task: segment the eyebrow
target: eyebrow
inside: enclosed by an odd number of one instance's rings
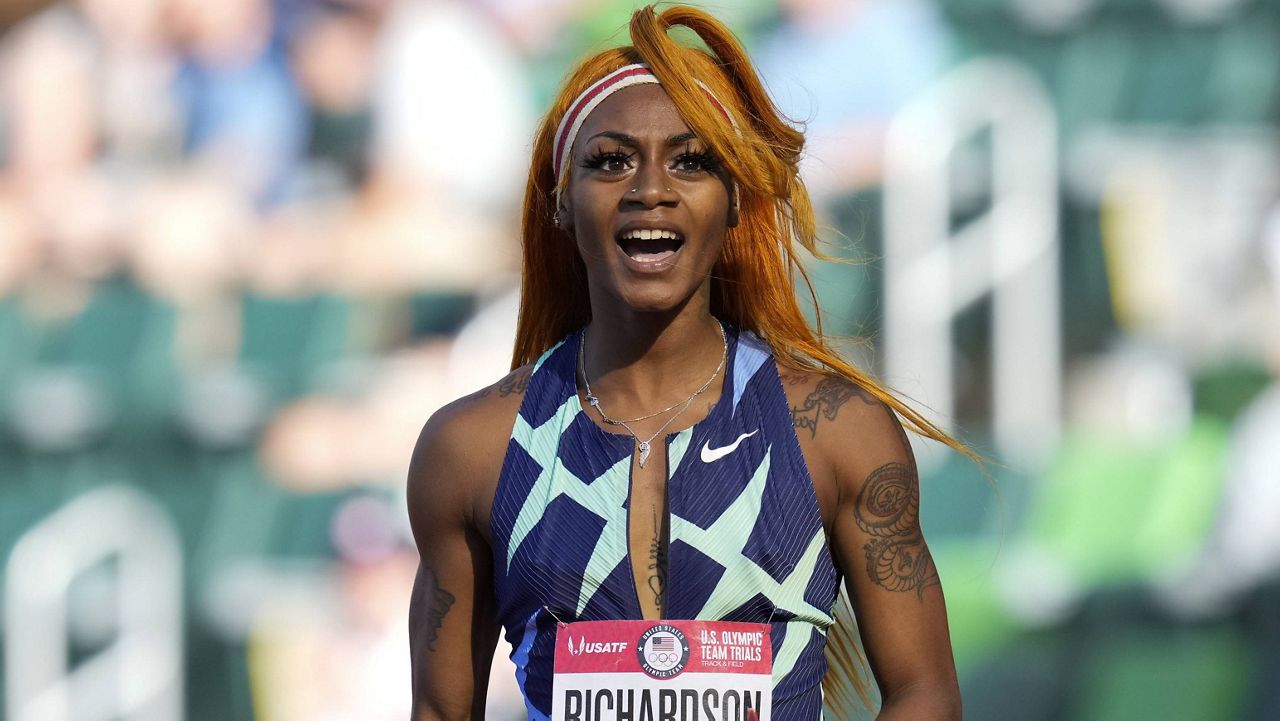
[[[639,147],[639,141],[633,136],[624,133],[613,131],[603,131],[592,136],[588,139],[587,143],[596,138],[603,137],[611,139],[628,146],[635,147]],[[666,146],[675,146],[680,145],[697,138],[696,134],[690,131],[670,136],[666,139]]]

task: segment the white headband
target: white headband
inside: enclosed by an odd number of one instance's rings
[[[619,90],[638,84],[661,84],[646,64],[631,64],[618,69],[595,82],[580,94],[570,105],[555,133],[552,157],[552,169],[558,185],[561,180],[575,139],[586,117],[608,97]],[[695,80],[715,106],[722,112],[737,131],[737,123],[706,85],[699,80]]]

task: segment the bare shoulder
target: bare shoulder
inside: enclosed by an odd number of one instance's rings
[[[501,470],[510,433],[534,368],[530,364],[513,371],[495,383],[443,406],[428,419],[420,433],[410,465],[407,490],[411,519],[448,513],[456,518],[460,513],[468,524],[487,533],[488,514]]]
[[[850,425],[872,421],[884,415],[887,407],[866,389],[843,377],[818,371],[802,371],[779,367],[779,373],[792,410],[793,422],[799,435],[814,439],[831,435],[843,427],[848,431]]]
[[[841,496],[850,491],[857,492],[862,482],[884,465],[893,463],[912,464],[906,434],[895,412],[883,401],[864,387],[845,377],[818,371],[803,371],[779,367],[779,372],[790,407],[793,425],[816,484],[831,484],[832,491]]]
[[[497,436],[501,436],[500,443],[504,446],[532,373],[532,363],[513,371],[498,381],[475,392],[451,402],[437,410],[427,421],[420,436],[415,458],[428,450],[436,450],[440,456],[471,455],[487,442],[498,442]]]

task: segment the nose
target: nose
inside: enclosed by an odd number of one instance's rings
[[[679,199],[677,192],[671,187],[671,183],[661,163],[655,162],[643,163],[637,170],[634,184],[624,197],[624,201],[636,202],[647,208],[652,208],[662,205],[674,205]]]

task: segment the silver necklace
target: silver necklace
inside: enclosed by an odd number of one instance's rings
[[[686,401],[680,401],[661,410],[641,416],[629,419],[615,419],[608,416],[598,404],[598,398],[597,403],[592,405],[597,409],[606,425],[621,425],[625,423],[632,423],[648,419],[668,412],[686,403]],[[704,385],[693,394],[693,399],[707,390],[722,368],[727,356],[727,339],[724,335],[723,327],[719,327],[724,347],[721,364]],[[584,348],[585,335],[580,343],[579,356],[580,364],[583,369],[583,379],[586,389],[589,403],[595,396],[591,393],[589,383],[586,376]]]
[[[686,411],[695,399],[707,390],[723,369],[727,361],[727,339],[723,326],[717,323],[722,339],[723,348],[720,362],[707,381],[686,399],[659,411],[631,419],[614,419],[607,414],[602,406],[599,398],[592,392],[589,382],[585,359],[585,329],[580,339],[579,350],[579,359],[587,401],[597,412],[606,424],[624,427],[636,443],[636,448],[639,453],[638,464],[643,468],[651,452],[651,442],[667,428],[672,422]],[[647,439],[642,440],[628,424],[655,417],[673,410],[679,408],[656,432]]]

